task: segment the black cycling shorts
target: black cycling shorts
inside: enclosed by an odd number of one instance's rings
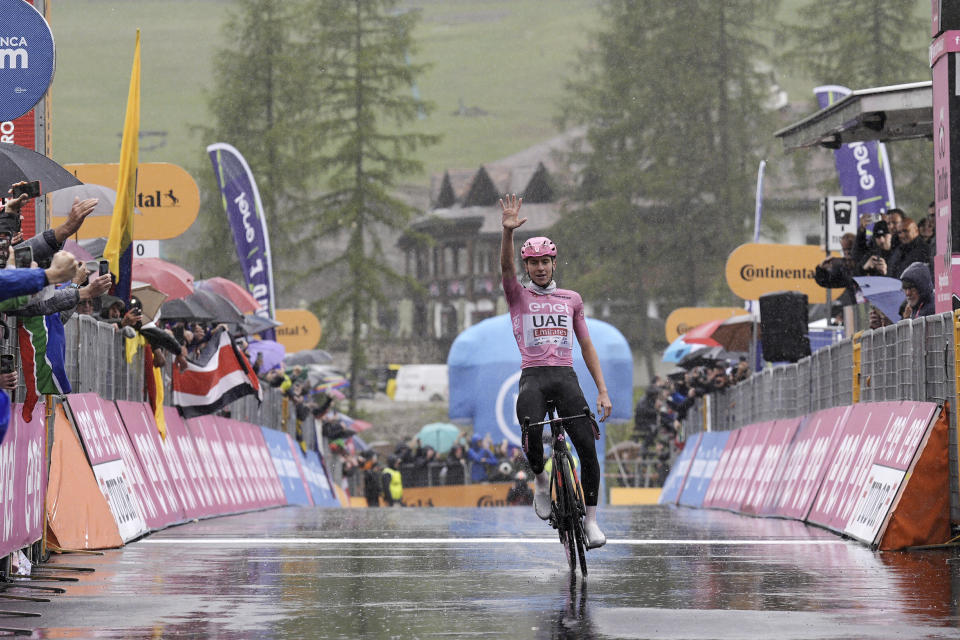
[[[519,394],[516,407],[518,421],[522,425],[527,417],[531,423],[542,421],[546,416],[546,404],[549,399],[553,401],[559,416],[564,417],[581,414],[587,405],[573,367],[543,366],[523,368],[519,383]],[[588,418],[579,418],[563,424],[577,452],[581,466],[581,483],[583,488],[585,504],[589,506],[597,506],[600,481],[600,471],[592,425]],[[525,452],[533,473],[538,474],[543,471],[545,462],[542,440],[543,425],[530,428],[527,440],[528,448]]]

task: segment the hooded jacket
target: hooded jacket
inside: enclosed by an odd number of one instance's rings
[[[919,304],[917,308],[913,309],[911,316],[913,318],[926,316],[934,314],[933,282],[930,273],[928,264],[925,262],[913,262],[902,273],[900,279],[902,283],[908,283],[916,287],[920,296]]]

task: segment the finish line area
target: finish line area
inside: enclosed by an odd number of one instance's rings
[[[48,603],[13,602],[4,606],[42,614],[40,618],[18,620],[17,626],[33,625],[34,637],[137,638],[141,637],[404,638],[460,637],[470,635],[530,639],[558,637],[699,639],[750,638],[960,638],[960,623],[954,602],[960,592],[960,555],[951,550],[881,553],[820,528],[778,518],[753,518],[724,511],[657,506],[601,507],[598,517],[608,538],[607,546],[587,552],[588,577],[571,580],[562,546],[553,530],[527,507],[353,509],[289,507],[189,522],[171,527],[101,555],[71,554],[53,556],[51,574],[58,564],[93,568]]]

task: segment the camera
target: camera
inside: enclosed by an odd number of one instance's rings
[[[41,196],[41,185],[39,181],[33,181],[12,186],[10,191],[14,199],[24,194],[27,194],[28,198],[35,198]]]
[[[31,246],[19,246],[14,249],[15,268],[25,269],[30,268],[33,261],[33,251]]]
[[[102,276],[110,273],[109,261],[105,260],[100,260],[98,267],[98,276]]]
[[[14,355],[10,354],[2,354],[0,357],[0,374],[5,374],[14,372],[16,370],[15,365],[15,359]]]

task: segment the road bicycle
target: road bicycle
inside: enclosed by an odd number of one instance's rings
[[[528,449],[528,434],[531,427],[550,425],[552,443],[550,481],[551,509],[549,524],[558,531],[559,538],[564,547],[570,570],[575,573],[578,559],[581,571],[584,576],[588,574],[585,554],[587,549],[585,538],[583,522],[586,512],[582,489],[576,472],[573,458],[568,448],[564,423],[581,418],[589,418],[595,437],[600,433],[594,416],[587,406],[581,414],[558,418],[553,402],[547,402],[547,420],[531,423],[529,418],[525,418],[522,430],[524,449]]]

